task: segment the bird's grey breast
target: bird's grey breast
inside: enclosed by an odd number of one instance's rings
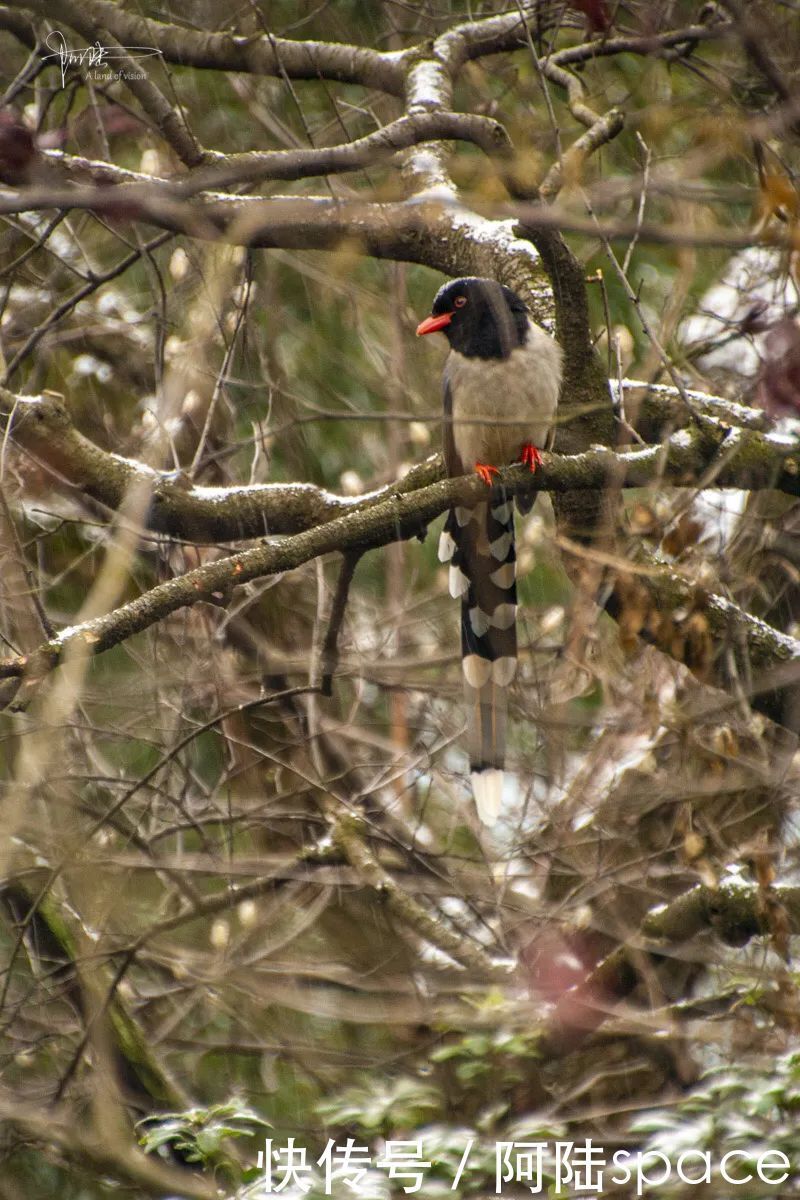
[[[446,385],[450,392],[453,444],[464,471],[469,471],[476,462],[502,465],[516,460],[524,443],[529,442],[538,447],[544,447],[554,420],[561,379],[561,350],[557,343],[537,326],[531,323],[526,344],[515,348],[505,359],[484,359],[466,356],[451,350],[445,369]]]

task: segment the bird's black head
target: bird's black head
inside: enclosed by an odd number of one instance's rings
[[[465,356],[487,359],[508,357],[513,349],[525,343],[528,327],[528,313],[521,299],[509,288],[489,279],[474,277],[455,279],[441,288],[434,299],[431,315],[417,327],[417,336],[438,331],[444,333],[453,349]]]

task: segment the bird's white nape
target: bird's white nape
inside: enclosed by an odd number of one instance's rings
[[[504,776],[504,770],[496,768],[471,772],[471,780],[477,811],[480,819],[483,824],[489,827],[496,825],[501,806]]]

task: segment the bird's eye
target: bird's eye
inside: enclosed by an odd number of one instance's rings
[[[458,296],[454,301],[454,305],[456,308],[460,308],[466,305],[468,299],[464,296]]]

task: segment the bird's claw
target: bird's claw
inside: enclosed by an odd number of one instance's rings
[[[487,486],[492,486],[493,480],[493,476],[499,475],[499,469],[494,466],[475,462],[475,469],[476,473]]]
[[[530,443],[525,443],[522,448],[520,460],[522,464],[527,465],[532,473],[536,471],[537,467],[543,465],[543,459],[540,450]]]

